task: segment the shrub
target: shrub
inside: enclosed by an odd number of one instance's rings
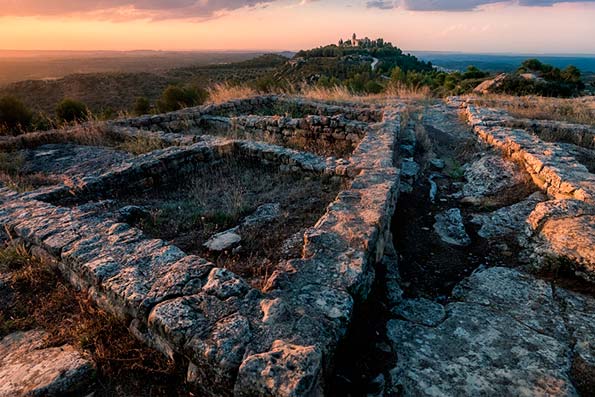
[[[16,133],[29,128],[34,114],[26,107],[26,105],[16,98],[9,96],[0,97],[0,130],[5,129],[12,133]]]
[[[56,109],[56,115],[58,120],[62,122],[79,122],[84,121],[88,119],[89,112],[85,104],[79,101],[74,100],[66,98],[59,103]]]
[[[151,105],[149,100],[145,97],[137,97],[135,101],[134,107],[133,110],[135,114],[140,116],[141,115],[147,114],[149,113],[151,109]]]
[[[157,104],[158,107],[161,112],[168,112],[178,110],[187,107],[197,106],[202,104],[208,99],[208,92],[202,88],[194,87],[190,87],[168,86],[164,91],[160,99]]]

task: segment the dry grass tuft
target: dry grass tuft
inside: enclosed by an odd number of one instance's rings
[[[4,184],[7,187],[18,192],[25,192],[33,190],[38,187],[51,185],[61,182],[60,178],[42,173],[36,173],[28,174],[23,172],[24,158],[19,152],[0,152],[0,182]]]
[[[317,87],[306,87],[302,89],[299,95],[309,99],[324,101],[339,102],[362,103],[375,103],[384,102],[396,99],[415,100],[429,100],[431,97],[431,93],[428,87],[408,87],[404,86],[394,87],[389,87],[385,92],[378,94],[371,94],[359,95],[352,92],[347,88],[343,86],[336,86],[331,88]]]
[[[154,137],[140,136],[136,136],[125,141],[116,146],[116,150],[117,149],[128,152],[132,154],[137,155],[147,153],[167,147],[167,146],[161,139]]]
[[[577,124],[595,125],[595,97],[586,97],[567,99],[529,96],[521,97],[502,95],[486,95],[479,97],[472,97],[479,105],[499,108],[507,111],[513,116],[521,118],[537,119],[562,121]]]
[[[98,396],[153,395],[168,395],[172,390],[181,389],[182,379],[180,375],[175,373],[174,365],[157,352],[144,346],[129,333],[127,327],[118,319],[94,305],[86,294],[73,290],[62,277],[53,264],[34,256],[23,245],[11,243],[0,249],[0,269],[10,292],[8,295],[0,294],[0,338],[12,332],[33,329],[42,329],[49,333],[46,346],[59,346],[70,344],[89,354],[97,366]]]
[[[208,89],[209,95],[209,101],[215,104],[220,104],[232,100],[237,99],[241,99],[251,97],[257,95],[257,91],[252,88],[245,85],[235,85],[228,83],[218,83]]]

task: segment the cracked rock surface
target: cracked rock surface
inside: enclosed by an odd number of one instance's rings
[[[405,320],[391,320],[387,326],[387,334],[399,358],[396,367],[391,371],[393,391],[400,390],[404,396],[458,396],[462,395],[567,396],[580,395],[575,385],[577,376],[584,389],[592,385],[593,357],[592,343],[588,337],[593,331],[592,309],[595,299],[565,290],[555,290],[551,284],[514,269],[497,267],[478,271],[459,284],[453,292],[453,301],[446,305],[446,320],[432,326]]]
[[[94,368],[92,363],[85,358],[70,345],[45,348],[44,344],[45,332],[37,330],[23,332],[16,332],[5,337],[0,342],[0,397],[45,396],[83,395],[90,391],[93,381]]]

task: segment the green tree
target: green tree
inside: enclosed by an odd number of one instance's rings
[[[157,104],[158,107],[161,112],[168,112],[178,110],[183,108],[195,106],[203,104],[208,99],[208,92],[202,88],[194,87],[190,87],[168,86],[164,91],[160,99]]]
[[[581,71],[576,67],[572,65],[568,65],[561,73],[561,77],[566,81],[572,83],[580,83],[581,81]]]
[[[5,129],[12,133],[17,133],[27,129],[30,127],[33,116],[32,112],[27,107],[25,104],[16,98],[11,96],[5,96],[0,98],[0,130]]]
[[[86,121],[89,115],[89,111],[86,105],[79,101],[67,98],[64,98],[58,105],[56,109],[56,116],[59,121],[64,122],[76,122]]]
[[[141,115],[147,114],[149,113],[151,109],[151,105],[149,100],[145,97],[137,97],[134,104],[133,110],[135,114],[140,116]]]

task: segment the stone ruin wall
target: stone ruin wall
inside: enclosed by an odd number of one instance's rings
[[[188,368],[188,379],[198,385],[206,395],[271,396],[315,394],[323,389],[325,374],[331,368],[334,349],[347,331],[352,318],[354,305],[366,297],[373,281],[375,265],[382,261],[386,244],[392,244],[390,225],[399,189],[399,171],[393,162],[394,148],[399,132],[399,113],[385,108],[382,121],[369,125],[350,160],[334,160],[262,143],[243,141],[203,141],[188,147],[172,147],[141,156],[97,178],[82,178],[78,186],[56,186],[21,195],[5,189],[1,191],[0,221],[12,235],[52,259],[74,285],[87,291],[99,304],[129,323],[136,336]],[[197,162],[215,161],[223,155],[234,155],[278,165],[289,172],[313,172],[349,176],[353,181],[328,207],[325,215],[305,233],[302,257],[285,262],[271,275],[263,291],[253,289],[242,278],[199,257],[186,255],[176,247],[159,240],[147,239],[142,232],[125,224],[96,218],[82,207],[66,208],[55,204],[111,193],[121,189],[142,189],[191,170]],[[261,99],[239,102],[259,106]],[[365,109],[362,119],[371,120]]]
[[[595,282],[595,192],[595,175],[562,145],[556,142],[546,142],[540,139],[537,133],[533,134],[527,130],[508,127],[517,123],[523,123],[529,128],[533,123],[517,120],[504,111],[476,106],[473,102],[454,97],[448,100],[461,108],[474,132],[482,142],[499,150],[507,156],[521,164],[531,176],[535,184],[553,200],[538,204],[527,220],[526,236],[533,241],[534,251],[532,255],[537,269],[553,269],[570,267],[576,275],[590,282]],[[590,145],[592,128],[586,126],[576,127],[576,125],[552,121],[538,122],[537,124],[549,125],[567,131],[567,137],[575,134],[574,143]]]

